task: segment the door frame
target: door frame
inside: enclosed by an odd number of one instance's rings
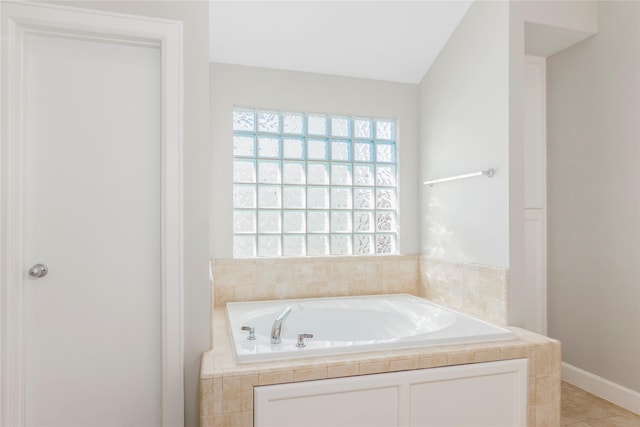
[[[525,63],[535,67],[538,72],[538,78],[536,90],[540,100],[540,109],[534,113],[540,117],[537,133],[540,137],[537,147],[540,164],[538,170],[528,172],[525,166],[525,181],[533,180],[539,189],[539,198],[535,200],[530,200],[525,189],[525,228],[527,223],[535,224],[538,230],[539,246],[537,250],[537,260],[525,259],[525,266],[528,262],[530,267],[534,267],[538,277],[533,289],[528,289],[528,293],[532,298],[527,317],[527,328],[542,335],[547,335],[547,263],[547,173],[546,102],[546,59],[538,56],[525,55]],[[529,243],[525,234],[525,245]]]
[[[0,426],[23,426],[25,422],[25,381],[23,321],[24,313],[23,283],[28,268],[24,256],[24,202],[23,193],[26,174],[24,149],[25,139],[25,84],[24,68],[25,36],[34,33],[133,45],[156,46],[160,48],[162,81],[161,116],[162,137],[161,146],[161,282],[162,304],[161,406],[163,426],[183,426],[184,422],[184,342],[183,283],[184,279],[183,256],[182,146],[183,141],[183,50],[182,22],[39,3],[3,1],[0,5],[0,191]]]

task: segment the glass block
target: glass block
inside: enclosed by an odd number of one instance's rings
[[[355,188],[354,191],[354,207],[357,209],[374,209],[374,193],[373,189],[367,188]]]
[[[258,207],[261,208],[273,209],[277,209],[281,208],[281,190],[280,186],[260,185],[258,188]]]
[[[396,250],[395,235],[376,235],[376,254],[395,254]]]
[[[258,211],[258,232],[267,234],[278,233],[282,233],[282,226],[281,211]]]
[[[256,215],[255,211],[245,211],[233,210],[233,232],[241,234],[244,233],[256,233]]]
[[[283,211],[283,233],[306,233],[306,228],[305,211]]]
[[[283,158],[298,159],[304,159],[304,142],[303,138],[283,138]]]
[[[331,211],[331,233],[352,233],[351,211]]]
[[[324,233],[329,232],[329,213],[325,211],[307,211],[307,233]]]
[[[258,256],[263,257],[272,257],[281,256],[281,236],[258,236]]]
[[[373,142],[356,142],[354,145],[354,161],[369,162],[373,162]]]
[[[280,147],[281,143],[279,138],[275,137],[258,137],[258,157],[276,158],[280,158]]]
[[[395,140],[395,122],[392,120],[377,119],[376,122],[376,139],[381,140]]]
[[[350,164],[331,163],[331,185],[352,185],[352,173]]]
[[[351,149],[351,141],[335,140],[331,142],[331,159],[337,161],[350,161],[351,159],[350,153]]]
[[[396,201],[395,190],[390,188],[380,188],[376,190],[376,207],[379,209],[396,209]]]
[[[280,131],[280,116],[277,112],[269,111],[260,111],[257,113],[258,127],[258,132],[279,133]]]
[[[307,238],[307,254],[311,256],[322,256],[329,255],[329,240],[328,236],[324,235],[308,235]]]
[[[373,235],[354,235],[354,254],[359,255],[370,255],[374,253]]]
[[[281,183],[282,178],[281,173],[281,165],[279,161],[258,161],[258,183],[265,183],[274,184]]]
[[[372,121],[369,119],[354,119],[354,137],[361,139],[368,139],[372,138]]]
[[[307,139],[307,158],[310,160],[328,160],[328,141],[323,139]]]
[[[234,159],[233,168],[233,181],[236,183],[256,183],[256,168],[255,161],[251,160]]]
[[[256,189],[255,185],[234,185],[233,190],[233,208],[242,208],[247,209],[256,207]]]
[[[351,188],[331,188],[331,209],[352,209],[352,193]]]
[[[306,241],[305,236],[283,236],[283,256],[304,256],[306,253]]]
[[[239,135],[233,135],[233,155],[241,157],[255,157],[255,137],[251,136]]]
[[[283,133],[288,134],[303,134],[304,130],[304,115],[295,113],[283,113]]]
[[[304,209],[306,206],[306,193],[304,187],[283,187],[283,207],[286,209]]]
[[[396,232],[396,227],[395,216],[393,212],[386,212],[377,212],[376,217],[376,232]]]
[[[373,186],[374,184],[374,165],[360,165],[356,164],[354,167],[354,185]]]
[[[354,214],[354,231],[362,233],[367,232],[374,232],[374,227],[373,212],[361,211],[355,211]]]
[[[248,131],[252,132],[255,131],[255,114],[253,110],[234,109],[233,114],[233,131]]]
[[[350,137],[351,133],[351,119],[344,117],[331,117],[331,135],[338,137]]]
[[[376,168],[376,185],[383,186],[396,186],[396,171],[395,166],[390,166],[392,165],[386,166],[378,165]]]
[[[233,254],[234,258],[252,258],[256,256],[256,240],[255,236],[248,236],[235,235],[233,238]]]
[[[351,236],[349,235],[331,235],[331,255],[348,255],[352,253],[352,249]]]
[[[329,209],[329,189],[325,187],[307,187],[307,207],[310,209]]]
[[[304,162],[288,162],[284,161],[283,164],[283,182],[286,184],[305,184],[306,178],[305,170],[305,166]]]
[[[376,161],[384,163],[395,163],[396,159],[396,155],[395,144],[379,143],[376,146]]]
[[[307,134],[312,135],[318,135],[327,136],[327,120],[326,116],[312,115],[307,115]]]
[[[307,183],[314,185],[329,185],[329,168],[328,163],[315,163],[309,162],[307,165]]]

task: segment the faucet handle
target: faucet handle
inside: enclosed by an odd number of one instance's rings
[[[248,334],[247,340],[254,340],[256,339],[255,332],[255,328],[250,326],[244,326],[240,329],[244,331],[249,331],[249,336]]]
[[[306,338],[313,338],[313,334],[303,333],[298,333],[297,336],[298,338],[296,346],[299,348],[303,348],[306,346],[305,339]]]

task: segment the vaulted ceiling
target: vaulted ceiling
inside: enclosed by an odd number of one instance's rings
[[[434,1],[429,0],[415,1],[306,1],[248,1],[240,0],[228,1],[210,0],[210,61],[217,62],[373,79],[418,84],[470,6],[472,0]]]

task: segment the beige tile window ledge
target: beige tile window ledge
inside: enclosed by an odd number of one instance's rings
[[[489,343],[456,345],[367,352],[292,360],[263,362],[252,364],[236,364],[227,327],[226,313],[223,307],[217,307],[213,315],[213,349],[204,353],[202,357],[200,376],[200,413],[201,427],[236,426],[248,427],[253,425],[253,387],[258,386],[419,369],[521,358],[528,358],[528,414],[527,427],[558,426],[560,422],[560,364],[561,358],[560,345],[558,341],[515,327],[509,327],[517,335],[515,340]]]

